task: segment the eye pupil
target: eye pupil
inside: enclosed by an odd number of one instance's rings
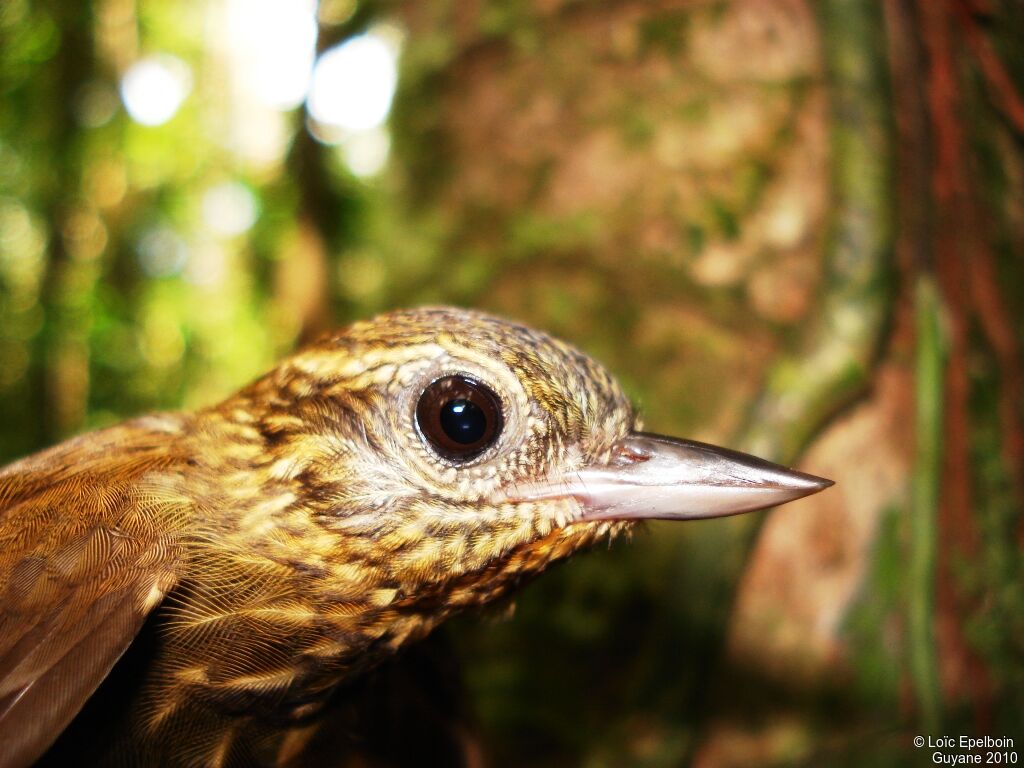
[[[447,436],[457,443],[467,445],[478,442],[484,435],[487,429],[487,419],[481,408],[466,399],[455,399],[442,406],[440,414],[440,421],[442,428]]]
[[[502,406],[498,396],[487,386],[467,376],[453,375],[433,381],[421,394],[416,410],[416,420],[420,434],[440,456],[451,461],[462,462],[478,456],[497,441],[503,425]]]

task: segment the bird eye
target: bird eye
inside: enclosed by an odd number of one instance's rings
[[[496,441],[501,432],[503,421],[501,402],[496,394],[487,386],[466,376],[453,375],[441,378],[430,384],[421,395],[416,408],[416,419],[420,432],[441,457],[454,461],[463,462],[478,456]]]

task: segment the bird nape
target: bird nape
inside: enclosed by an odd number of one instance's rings
[[[0,768],[28,765],[45,753],[111,673],[132,662],[121,698],[104,703],[105,736],[91,740],[89,762],[123,765],[310,765],[312,751],[339,709],[337,692],[452,615],[503,596],[555,561],[648,518],[687,519],[736,514],[814,494],[832,483],[740,453],[636,431],[636,414],[610,373],[582,353],[540,332],[476,312],[439,308],[393,312],[328,335],[223,402],[197,413],[152,415],[71,440],[17,462],[0,472]]]

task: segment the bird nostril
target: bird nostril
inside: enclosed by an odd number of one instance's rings
[[[618,466],[623,466],[639,464],[650,460],[650,454],[636,446],[628,443],[620,442],[613,447],[611,459],[611,464]]]

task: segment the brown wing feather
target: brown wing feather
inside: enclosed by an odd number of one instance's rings
[[[182,535],[188,515],[188,501],[181,488],[183,459],[175,453],[186,424],[184,417],[150,417],[72,440],[15,464],[0,473],[0,768],[29,765],[49,746],[88,699],[136,635],[144,619],[176,582],[182,562]]]

